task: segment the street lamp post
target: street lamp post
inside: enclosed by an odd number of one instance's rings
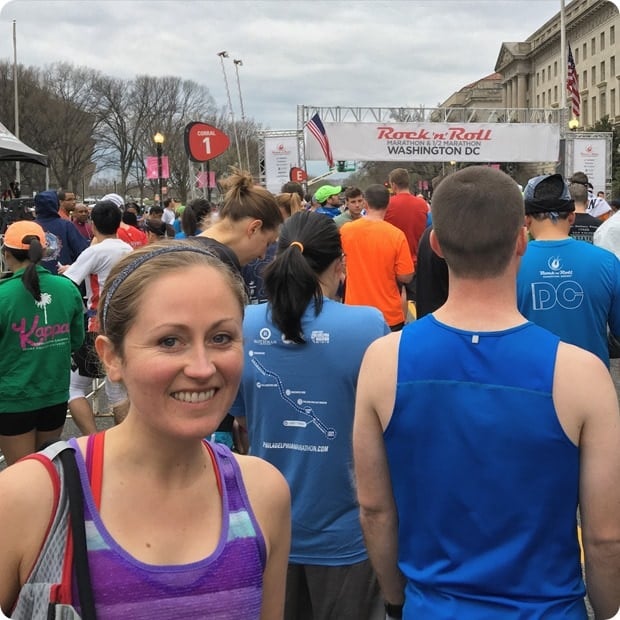
[[[579,126],[579,120],[576,118],[572,118],[568,123],[569,128],[571,131],[575,131]]]
[[[163,182],[162,159],[162,154],[164,139],[165,141],[164,135],[157,131],[153,139],[156,144],[157,152],[158,174],[158,180],[159,202],[160,206],[163,205]]]

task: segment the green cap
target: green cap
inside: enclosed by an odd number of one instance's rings
[[[322,204],[328,200],[331,196],[335,195],[339,195],[342,191],[342,187],[338,186],[324,185],[318,189],[315,195],[316,201]]]

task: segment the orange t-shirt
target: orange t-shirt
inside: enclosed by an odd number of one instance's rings
[[[414,266],[407,240],[403,232],[388,222],[362,218],[346,224],[340,229],[343,248],[346,258],[346,272],[345,303],[352,305],[366,305],[378,308],[383,314],[388,325],[393,326],[403,322],[405,318],[402,305],[400,290],[396,277],[414,273]]]

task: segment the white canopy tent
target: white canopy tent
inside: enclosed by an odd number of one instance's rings
[[[0,122],[0,161],[16,161],[33,163],[45,166],[49,165],[47,156],[41,154],[31,148],[22,142],[15,136]]]

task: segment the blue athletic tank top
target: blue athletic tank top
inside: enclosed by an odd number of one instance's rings
[[[102,523],[92,494],[87,467],[77,447],[76,454],[85,500],[85,521],[89,563],[98,618],[102,620],[109,619],[130,618],[134,620],[178,619],[185,618],[193,620],[204,618],[222,620],[259,619],[262,599],[262,578],[266,556],[264,539],[249,503],[239,468],[232,453],[225,447],[218,444],[209,444],[221,482],[222,504],[222,532],[217,548],[210,556],[196,562],[184,565],[151,565],[138,561],[118,545]],[[78,609],[76,582],[73,578],[74,604]],[[91,460],[87,454],[87,462],[90,466]],[[93,445],[89,438],[89,451]]]
[[[395,408],[384,434],[399,522],[399,565],[407,580],[404,618],[479,620],[503,618],[536,619],[586,619],[576,520],[579,478],[579,450],[562,431],[551,396],[558,337],[530,322],[501,332],[467,332],[443,325],[430,315],[405,327],[400,340]]]

